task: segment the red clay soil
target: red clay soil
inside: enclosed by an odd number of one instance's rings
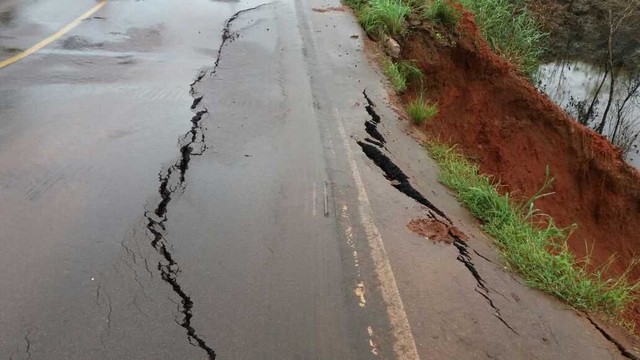
[[[336,7],[318,8],[312,8],[312,11],[320,13],[333,12],[345,12],[346,10],[347,9],[341,6],[342,7]]]
[[[447,225],[434,219],[426,218],[412,219],[407,226],[409,230],[432,241],[436,243],[442,242],[451,243],[453,242],[453,238],[450,238]]]
[[[585,256],[589,247],[595,266],[605,263],[611,255],[617,256],[609,271],[610,275],[621,274],[640,251],[640,176],[638,171],[624,162],[620,151],[611,145],[605,138],[578,124],[546,96],[541,93],[511,65],[492,52],[479,34],[471,16],[466,12],[455,35],[444,35],[448,31],[420,26],[413,29],[402,41],[402,58],[417,61],[425,75],[426,92],[430,99],[438,102],[440,111],[437,117],[422,129],[429,135],[451,144],[457,144],[463,152],[480,163],[482,173],[494,175],[504,186],[504,190],[524,199],[530,197],[544,184],[547,165],[555,179],[551,190],[556,194],[537,201],[535,205],[545,213],[551,215],[560,226],[567,227],[575,223],[579,226],[569,239],[570,248],[578,257]],[[415,86],[402,97],[406,101],[416,96],[419,86]],[[636,311],[629,315],[640,325],[640,312]],[[640,279],[640,267],[631,273],[633,279]]]
[[[467,236],[456,227],[434,218],[419,218],[411,220],[407,225],[407,228],[413,232],[435,243],[445,242],[450,244],[454,242],[455,238],[457,238],[468,241]]]

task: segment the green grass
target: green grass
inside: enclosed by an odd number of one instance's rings
[[[359,11],[366,5],[367,1],[365,0],[342,0],[342,2],[346,5],[350,7],[358,14]]]
[[[371,35],[379,38],[386,34],[392,36],[402,35],[406,29],[406,18],[411,12],[411,8],[400,0],[371,0],[367,3],[365,3],[356,8],[359,20],[366,32]],[[353,2],[356,0],[349,0]]]
[[[508,60],[519,67],[521,71],[532,77],[537,70],[544,48],[543,44],[547,36],[541,29],[539,22],[531,16],[525,7],[515,4],[513,0],[459,0],[461,4],[473,13],[477,24],[485,38],[495,51]]]
[[[423,18],[449,27],[455,28],[457,25],[461,17],[461,13],[456,9],[451,1],[447,0],[433,0],[432,2],[428,2],[422,6],[421,13]]]
[[[501,195],[498,191],[499,184],[490,177],[480,174],[478,166],[470,162],[454,147],[432,142],[426,146],[441,169],[440,181],[455,192],[458,198],[476,217],[482,221],[484,230],[495,239],[508,266],[521,274],[529,285],[547,292],[563,300],[576,309],[601,311],[612,316],[619,315],[635,298],[638,284],[629,284],[628,274],[634,262],[623,275],[616,280],[605,279],[603,275],[609,263],[590,274],[587,269],[588,258],[577,260],[569,250],[566,242],[571,229],[560,229],[554,224],[552,219],[536,210],[534,203],[538,198],[552,194],[543,194],[544,189],[553,181],[547,177],[544,188],[528,201],[523,203],[518,203],[507,194]],[[546,222],[545,226],[534,225]]]
[[[417,125],[422,125],[425,121],[430,120],[437,115],[438,111],[438,107],[436,103],[429,103],[425,102],[422,96],[418,98],[411,101],[407,106],[407,112],[413,122]]]
[[[400,68],[399,64],[389,60],[388,60],[383,63],[383,70],[385,74],[389,79],[392,86],[397,93],[400,93],[406,90],[407,86],[407,77],[403,73]]]
[[[405,91],[410,80],[422,80],[423,74],[419,68],[412,62],[406,61],[395,62],[387,59],[383,64],[383,70],[385,74],[389,79],[395,91],[398,93]]]
[[[424,77],[424,75],[419,67],[415,63],[414,61],[408,61],[404,60],[400,61],[398,65],[401,73],[403,73],[407,79],[412,80],[419,80],[421,81]]]

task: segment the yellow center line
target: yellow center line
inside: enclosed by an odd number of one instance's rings
[[[0,62],[0,69],[12,64],[36,52],[62,37],[65,34],[77,26],[84,20],[102,8],[107,2],[107,0],[101,0],[99,3],[76,19],[55,33],[26,50],[7,59]]]

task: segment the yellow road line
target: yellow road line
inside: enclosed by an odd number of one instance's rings
[[[0,62],[0,69],[12,64],[36,52],[50,44],[61,37],[81,23],[84,20],[102,8],[107,2],[107,0],[102,0],[92,8],[70,23],[52,35],[36,44],[27,50],[5,60]]]

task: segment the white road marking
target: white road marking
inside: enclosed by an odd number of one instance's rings
[[[328,200],[327,183],[326,181],[323,182],[324,192],[324,216],[327,217],[329,216]]]
[[[312,205],[313,203],[312,210],[312,215],[315,216],[316,216],[317,212],[317,201],[316,186],[316,182],[313,182],[312,195]]]
[[[345,148],[347,158],[358,193],[358,208],[361,218],[361,222],[365,230],[373,261],[375,275],[380,283],[380,288],[394,338],[393,345],[393,351],[396,358],[404,360],[416,360],[420,359],[411,329],[397,285],[379,230],[375,224],[372,209],[360,174],[344,128],[342,117],[335,107],[333,111],[336,119],[337,126]]]

